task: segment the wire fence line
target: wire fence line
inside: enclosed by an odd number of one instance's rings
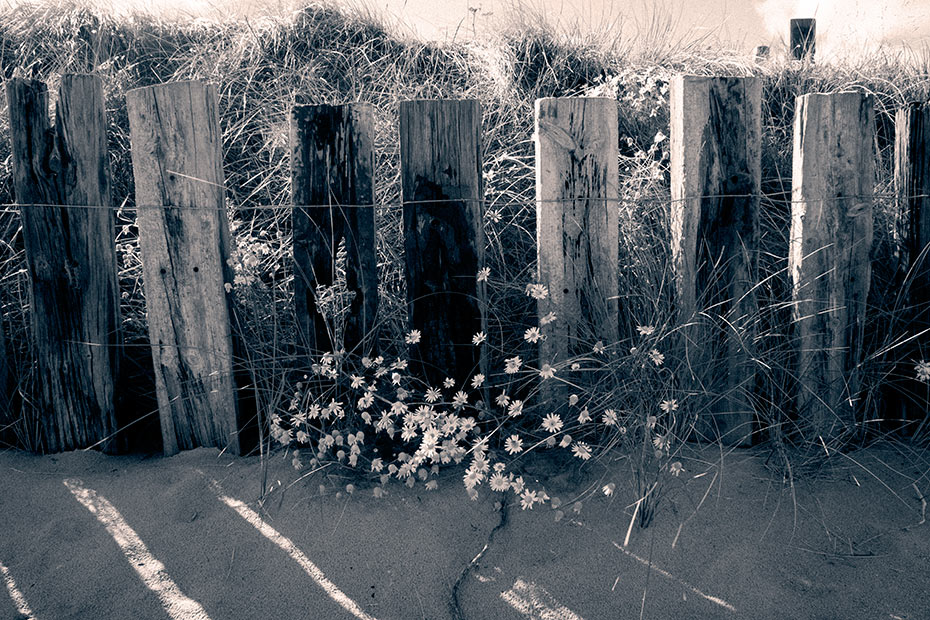
[[[170,205],[166,204],[119,205],[89,205],[42,203],[0,203],[0,213],[19,213],[19,209],[26,207],[50,207],[84,209],[104,209],[116,211],[136,211],[146,209],[176,209],[196,211],[259,210],[311,209],[328,208],[348,209],[355,208],[401,208],[408,205],[455,204],[466,203],[493,206],[544,204],[567,204],[583,201],[596,201],[621,204],[649,202],[654,203],[675,203],[706,199],[747,199],[752,198],[767,199],[786,204],[826,203],[853,200],[914,200],[930,198],[930,194],[919,194],[903,196],[893,193],[860,194],[819,198],[795,199],[783,198],[788,192],[777,193],[729,194],[696,195],[677,198],[648,196],[635,198],[594,197],[582,196],[560,199],[529,199],[503,201],[491,198],[455,198],[390,201],[377,203],[355,204],[329,203],[293,205],[289,204],[226,205],[222,207]]]

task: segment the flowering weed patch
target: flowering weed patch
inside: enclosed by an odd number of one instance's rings
[[[393,348],[397,355],[362,356],[343,350],[321,354],[294,387],[285,412],[277,413],[272,420],[273,439],[294,451],[293,466],[315,468],[324,463],[336,464],[366,474],[375,497],[383,497],[393,483],[437,489],[441,467],[463,464],[462,485],[468,496],[476,500],[483,488],[495,493],[511,492],[523,511],[548,505],[560,520],[563,514],[543,484],[521,474],[521,458],[530,451],[563,451],[578,468],[618,447],[637,450],[639,454],[637,498],[642,498],[641,525],[647,525],[659,500],[664,479],[681,474],[682,466],[676,455],[690,422],[681,413],[666,356],[660,350],[667,335],[652,326],[640,326],[637,346],[625,350],[599,341],[590,345],[590,353],[557,363],[538,363],[537,346],[559,319],[551,314],[524,330],[520,348],[507,352],[484,333],[475,334],[471,346],[490,348],[493,370],[486,375],[476,371],[461,385],[450,378],[434,386],[412,373],[405,345],[417,344],[422,334],[409,330]],[[525,287],[526,296],[538,298],[546,294],[545,286],[532,282]],[[558,403],[547,399],[549,385],[557,385],[564,398]],[[652,395],[651,406],[645,403],[647,394]],[[486,281],[490,273],[478,274]]]

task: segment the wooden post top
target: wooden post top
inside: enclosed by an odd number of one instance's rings
[[[209,86],[214,86],[212,82],[208,82],[203,80],[179,80],[169,82],[133,88],[126,91],[126,96],[147,91],[176,89],[185,86],[189,87],[193,85],[200,87]]]
[[[344,109],[348,108],[355,109],[374,109],[373,105],[367,102],[349,102],[337,104],[318,103],[294,102],[291,107],[292,111],[303,110],[315,110],[338,109]]]
[[[399,102],[401,106],[406,105],[428,103],[446,103],[444,102],[454,103],[458,102],[463,103],[480,103],[480,100],[476,98],[417,98],[413,99],[406,99]]]
[[[815,52],[816,34],[816,20],[812,18],[797,18],[790,20],[789,37],[790,45],[789,52],[792,59],[801,60],[808,57],[812,61]]]
[[[616,102],[617,100],[611,97],[599,96],[601,97],[589,97],[569,96],[564,97],[549,97],[537,98],[535,102],[537,106],[542,102],[571,100],[600,101]]]

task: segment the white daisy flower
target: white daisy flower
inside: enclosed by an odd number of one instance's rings
[[[563,422],[558,414],[550,413],[544,419],[542,423],[542,427],[545,431],[553,434],[559,432],[563,426]]]
[[[522,452],[522,440],[517,434],[512,434],[505,442],[505,450],[510,454],[517,454]]]

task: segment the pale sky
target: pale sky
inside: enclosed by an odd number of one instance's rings
[[[480,31],[482,22],[493,27],[507,22],[510,16],[526,7],[541,12],[553,21],[566,25],[579,24],[582,28],[597,29],[621,23],[632,37],[647,27],[653,17],[671,22],[676,36],[687,38],[709,35],[747,51],[760,44],[776,45],[786,40],[790,18],[817,18],[817,47],[820,54],[869,49],[881,44],[917,48],[930,46],[930,0],[370,0],[370,5],[384,10],[386,14],[399,16],[421,35],[440,39],[468,34],[473,26]]]
[[[428,39],[448,40],[454,37],[463,38],[511,23],[515,15],[537,12],[567,29],[598,30],[622,28],[624,36],[637,36],[643,32],[654,17],[671,24],[676,37],[685,39],[711,36],[745,52],[760,44],[777,45],[786,39],[789,20],[796,17],[816,17],[818,57],[847,54],[883,45],[921,50],[930,58],[930,0],[330,0],[365,6],[399,24],[403,30]],[[89,3],[111,3],[115,6],[174,11],[195,16],[213,17],[234,14],[254,16],[266,11],[281,13],[308,0],[83,0]],[[24,0],[0,0],[5,3]]]

